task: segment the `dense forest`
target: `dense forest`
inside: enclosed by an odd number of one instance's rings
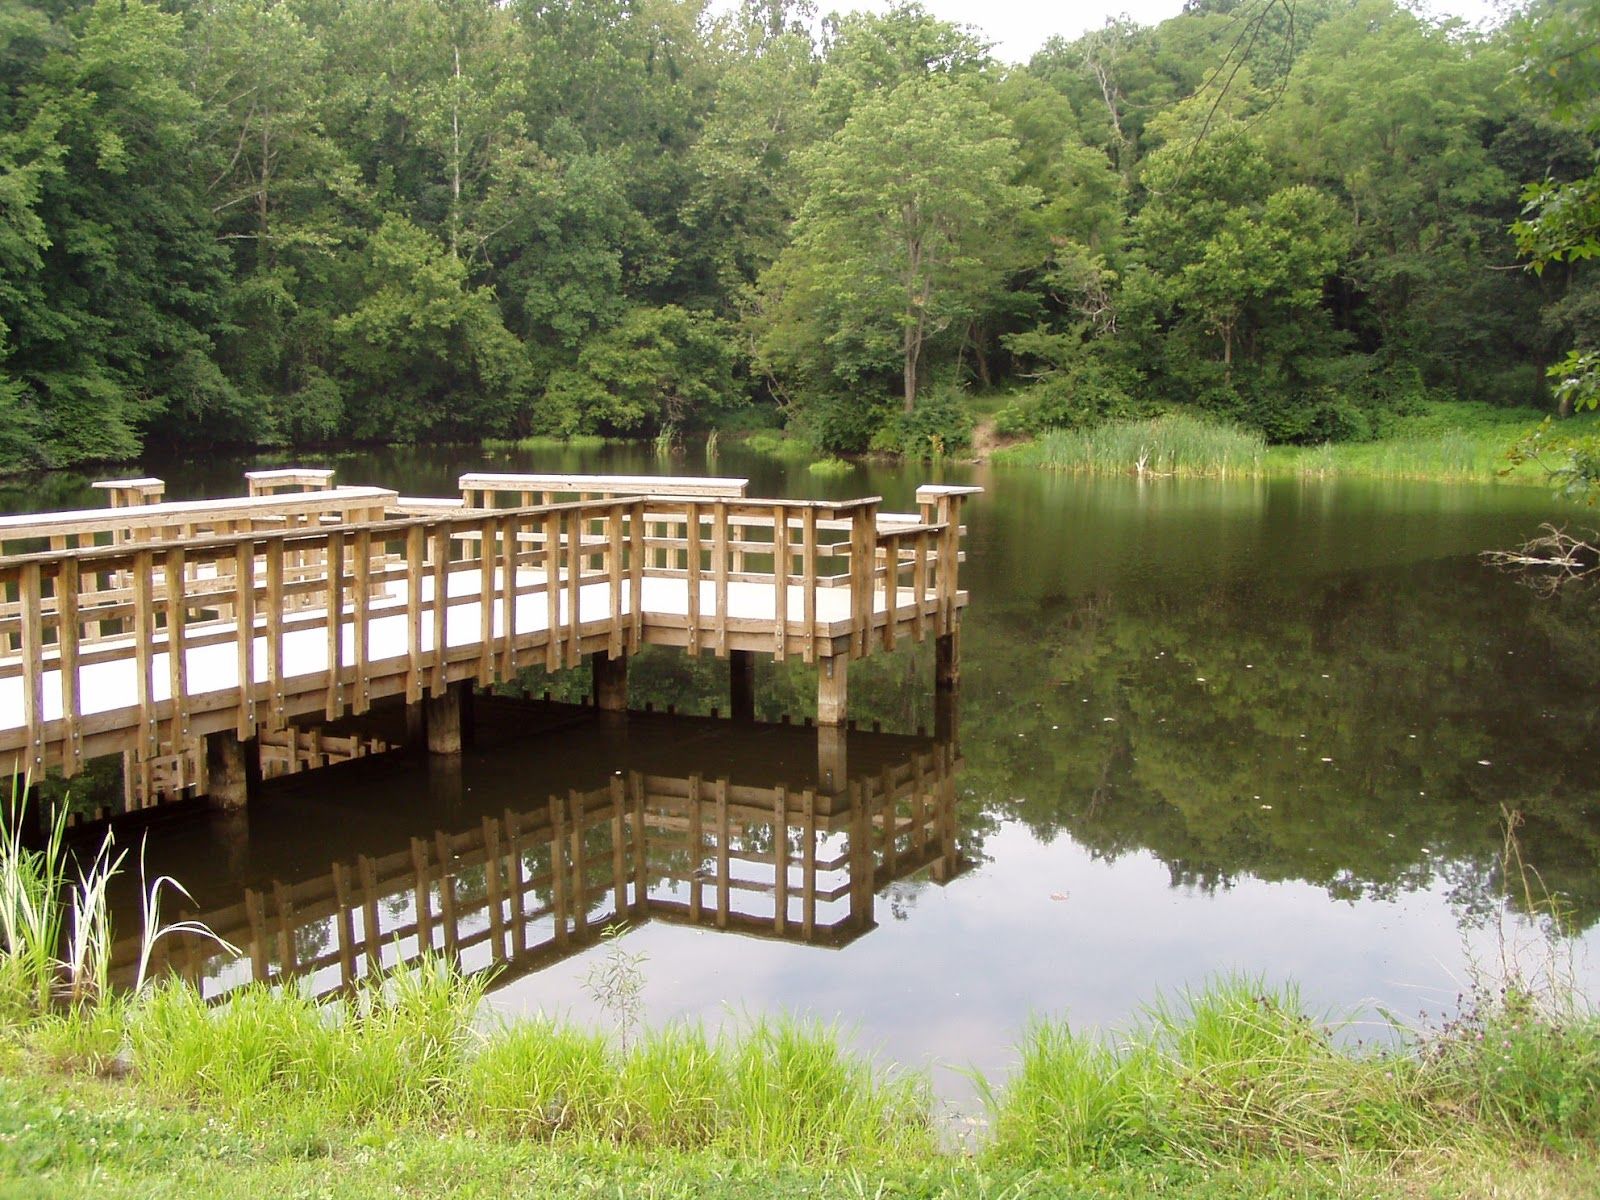
[[[1390,0],[1198,0],[1155,28],[1118,20],[1074,40],[1054,38],[1025,66],[995,62],[981,36],[908,5],[881,15],[820,16],[806,0],[752,0],[721,14],[698,0],[0,0],[0,469],[132,458],[144,447],[427,440],[785,424],[827,451],[960,442],[974,395],[1003,395],[1002,425],[1023,431],[1179,406],[1246,424],[1281,442],[1367,437],[1430,395],[1558,406],[1546,368],[1580,362],[1600,338],[1600,290],[1591,263],[1596,149],[1591,97],[1554,95],[1540,81],[1593,58],[1600,8],[1591,0],[1546,0],[1491,34],[1425,18]]]

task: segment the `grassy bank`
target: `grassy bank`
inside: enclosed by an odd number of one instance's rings
[[[1288,995],[1223,983],[1111,1040],[1076,1035],[1059,1022],[1036,1025],[1021,1046],[1018,1072],[991,1095],[991,1134],[968,1152],[941,1150],[922,1081],[884,1079],[824,1031],[769,1024],[722,1043],[681,1028],[653,1032],[627,1050],[594,1034],[534,1022],[479,1035],[469,1020],[477,989],[443,970],[410,972],[331,1010],[259,990],[212,1010],[175,985],[107,1010],[14,1021],[0,1039],[0,1182],[0,1195],[321,1195],[833,1197],[1296,1196],[1593,1196],[1600,1187],[1595,1125],[1600,1066],[1595,1022],[1553,1024],[1507,1009],[1502,1020],[1463,1024],[1419,1049],[1385,1057],[1340,1050]]]
[[[75,880],[62,868],[59,844],[38,852],[0,839],[0,1196],[335,1195],[830,1197],[1300,1196],[1591,1196],[1600,1192],[1600,1016],[1554,973],[1517,974],[1478,988],[1457,1014],[1428,1031],[1397,1034],[1387,1051],[1354,1048],[1287,990],[1233,978],[1147,1010],[1135,1025],[1108,1037],[1047,1019],[1026,1032],[1007,1081],[978,1084],[986,1099],[986,1133],[953,1151],[923,1075],[890,1072],[851,1052],[837,1031],[784,1018],[715,1038],[683,1024],[639,1032],[631,1007],[616,1038],[542,1020],[481,1028],[482,981],[434,959],[394,971],[329,1004],[252,984],[213,1006],[179,980],[112,995],[103,986],[105,855]],[[40,931],[55,929],[71,953],[46,955]]]
[[[1535,463],[1524,463],[1508,471],[1508,449],[1538,425],[1542,415],[1532,410],[1506,409],[1465,402],[1433,403],[1417,413],[1395,418],[1383,438],[1369,442],[1331,443],[1314,446],[1268,446],[1258,433],[1178,413],[1148,420],[1112,422],[1091,429],[1052,431],[994,453],[997,463],[1087,473],[1233,477],[1349,477],[1489,481],[1503,478],[1528,483],[1542,483],[1546,475]],[[1576,437],[1600,431],[1600,422],[1593,413],[1563,421],[1557,431]]]

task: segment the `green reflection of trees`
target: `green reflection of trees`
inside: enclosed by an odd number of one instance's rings
[[[1464,913],[1480,910],[1497,891],[1500,806],[1522,812],[1525,857],[1585,928],[1600,918],[1600,807],[1596,806],[1595,713],[1582,700],[1599,664],[1593,608],[1542,604],[1463,559],[1394,570],[1349,572],[1289,585],[1256,578],[1223,580],[1185,593],[1127,588],[1005,611],[969,623],[968,685],[962,712],[967,786],[992,814],[1022,822],[1043,839],[1064,833],[1108,859],[1145,848],[1167,863],[1175,884],[1223,888],[1240,876],[1312,882],[1340,898],[1389,896],[1443,879]]]

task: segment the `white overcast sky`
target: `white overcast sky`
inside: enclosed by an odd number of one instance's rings
[[[1003,61],[1026,62],[1048,37],[1059,34],[1070,38],[1104,24],[1108,17],[1124,13],[1140,24],[1154,24],[1180,13],[1183,0],[1117,0],[1076,3],[1065,0],[921,0],[925,8],[944,20],[977,27],[994,45],[994,54]],[[1437,16],[1459,16],[1474,24],[1493,20],[1498,0],[1428,0],[1427,9]],[[818,7],[823,11],[884,11],[893,6],[889,0],[819,0]]]

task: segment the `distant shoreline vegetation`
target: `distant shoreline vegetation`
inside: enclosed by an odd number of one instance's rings
[[[1538,429],[1544,414],[1531,409],[1508,409],[1462,401],[1424,404],[1411,414],[1394,418],[1385,434],[1372,440],[1272,446],[1258,433],[1229,422],[1177,413],[1145,418],[1110,420],[1082,429],[1047,429],[1030,439],[999,447],[991,457],[995,464],[1070,472],[1192,477],[1296,477],[1312,479],[1352,477],[1545,484],[1549,476],[1533,461],[1514,461],[1512,451]],[[1595,433],[1600,421],[1587,413],[1552,426],[1556,438],[1580,438]]]
[[[1593,3],[1533,6],[1483,31],[1418,13],[1398,0],[1194,1],[1156,26],[1121,17],[1079,35],[1050,37],[1026,65],[996,62],[980,29],[948,23],[914,2],[826,18],[794,0],[708,7],[700,0],[459,3],[442,24],[432,1],[19,3],[3,40],[9,94],[0,115],[0,474],[234,449],[489,442],[502,454],[615,437],[677,441],[781,425],[823,461],[870,453],[961,460],[995,397],[1021,396],[1040,462],[1115,460],[1113,429],[1082,450],[1044,429],[1148,417],[1168,406],[1236,423],[1276,444],[1367,443],[1437,397],[1563,409],[1583,405],[1600,305],[1586,198],[1597,185],[1586,52],[1600,18]],[[1210,450],[1173,444],[1169,470],[1240,471],[1248,449],[1209,433]],[[1464,472],[1463,448],[1440,440],[1363,470]]]

